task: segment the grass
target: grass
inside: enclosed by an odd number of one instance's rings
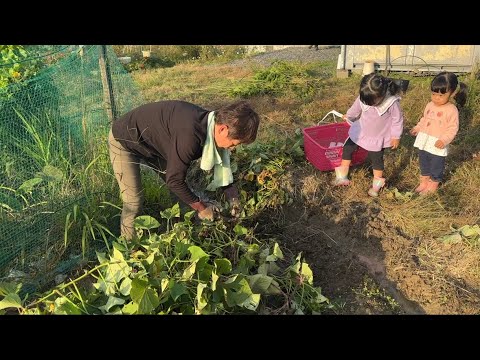
[[[358,289],[352,289],[354,293],[365,301],[369,304],[379,307],[385,308],[385,309],[394,313],[399,309],[399,304],[391,296],[386,293],[385,289],[380,288],[375,282],[374,280],[367,276],[364,276],[363,281],[362,287]]]
[[[102,200],[112,201],[110,194],[117,193],[116,182],[111,173],[111,168],[105,145],[105,135],[98,132],[75,142],[71,141],[72,132],[65,128],[63,118],[56,118],[46,113],[40,116],[15,110],[25,132],[12,133],[8,140],[15,151],[11,153],[16,182],[11,182],[14,187],[7,193],[22,201],[20,207],[0,210],[0,237],[4,238],[2,260],[0,264],[1,270],[10,269],[21,269],[36,282],[48,279],[55,267],[62,261],[69,261],[68,257],[76,251],[85,255],[88,250],[94,248],[93,240],[99,240],[101,245],[106,243],[106,237],[110,235],[107,227],[115,222],[113,219],[119,210],[101,205]],[[70,222],[69,208],[71,203],[82,204],[82,212]],[[37,273],[34,264],[38,262],[35,258],[41,258],[42,267]],[[13,262],[7,257],[19,257]]]
[[[252,74],[252,70],[240,67],[222,66],[208,67],[191,64],[181,64],[172,68],[156,69],[149,72],[137,72],[133,73],[134,79],[144,94],[146,101],[157,101],[163,99],[180,99],[193,102],[200,104],[207,104],[214,103],[220,93],[224,97],[227,90],[243,78]]]

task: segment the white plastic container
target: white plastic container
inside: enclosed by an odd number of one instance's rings
[[[123,64],[127,64],[131,62],[131,57],[120,57],[118,58],[121,63]]]
[[[375,72],[375,62],[372,60],[367,60],[364,62],[363,73],[364,76]]]

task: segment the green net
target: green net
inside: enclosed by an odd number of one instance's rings
[[[107,145],[107,137],[111,121],[109,114],[120,115],[143,103],[140,93],[118,59],[111,47],[67,45],[45,46],[14,46],[0,45],[0,273],[0,278],[23,282],[36,289],[60,276],[80,262],[88,261],[97,249],[108,247],[112,237],[117,235],[113,230],[119,228],[119,203],[118,188],[110,166]]]

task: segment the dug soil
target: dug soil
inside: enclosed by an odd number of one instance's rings
[[[321,287],[323,293],[330,301],[332,305],[326,314],[354,314],[358,315],[373,314],[387,315],[394,314],[477,314],[480,304],[480,294],[473,288],[468,288],[464,281],[443,277],[435,278],[427,268],[429,263],[423,263],[416,254],[422,240],[410,238],[388,223],[379,207],[374,203],[368,204],[358,201],[345,206],[333,199],[318,206],[309,207],[302,203],[294,204],[283,208],[277,215],[278,222],[270,221],[270,228],[264,230],[278,236],[282,246],[295,254],[302,253],[314,273],[314,284]]]
[[[365,204],[359,203],[347,210],[334,204],[308,209],[299,204],[284,209],[285,225],[280,234],[286,248],[295,253],[301,252],[314,273],[315,284],[321,287],[323,295],[330,299],[334,306],[329,312],[336,314],[421,314],[426,313],[418,303],[408,300],[387,275],[386,264],[391,263],[390,257],[396,252],[396,248],[408,247],[411,242],[400,235],[392,236],[387,234],[390,230],[381,222],[381,215],[375,209],[366,208]],[[367,228],[369,236],[364,236]],[[406,275],[405,283],[410,283]]]

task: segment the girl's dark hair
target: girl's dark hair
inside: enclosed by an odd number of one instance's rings
[[[458,106],[462,107],[465,105],[467,98],[467,85],[461,82],[459,83],[457,75],[451,72],[444,71],[436,75],[433,79],[431,83],[431,91],[436,93],[440,93],[444,94],[448,92],[454,92],[459,85],[459,90],[454,96],[455,101]]]
[[[387,94],[387,92],[392,95],[398,94],[401,90],[399,86],[392,81],[392,79],[388,79],[381,75],[375,73],[371,73],[363,77],[360,84],[360,100],[365,104],[370,106],[374,106],[378,105],[383,101]]]
[[[229,137],[232,139],[239,140],[243,143],[251,143],[256,139],[259,123],[259,116],[251,107],[247,101],[238,101],[222,107],[215,112],[215,122],[218,124],[226,124],[229,128]]]

